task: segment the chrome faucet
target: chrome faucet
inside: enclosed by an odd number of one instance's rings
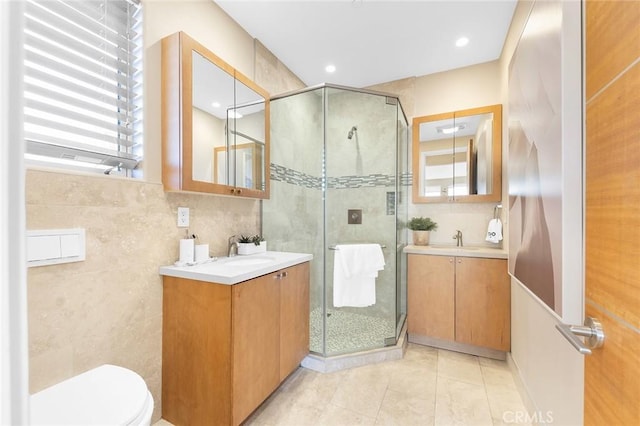
[[[456,234],[452,238],[457,240],[456,246],[459,247],[463,247],[463,240],[462,233],[460,230],[456,230]]]
[[[237,254],[238,244],[237,239],[237,235],[232,235],[228,240],[228,257],[231,257],[236,255]],[[235,253],[233,253],[233,250],[235,246]]]

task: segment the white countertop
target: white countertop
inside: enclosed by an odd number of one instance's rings
[[[485,246],[456,247],[455,245],[430,245],[426,246],[408,245],[402,250],[406,253],[413,254],[449,256],[470,257],[491,258],[504,259],[508,259],[508,252],[504,249]]]
[[[159,270],[160,275],[182,278],[215,283],[232,285],[308,261],[312,260],[312,254],[268,251],[267,252],[249,255],[241,255],[230,257],[223,257],[206,263],[190,266],[162,266]]]

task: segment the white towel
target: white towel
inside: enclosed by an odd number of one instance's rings
[[[333,295],[333,303],[334,307],[350,306],[355,307],[364,307],[374,305],[376,301],[375,281],[379,270],[383,270],[385,263],[383,254],[379,244],[350,244],[348,245],[337,245],[334,258]]]
[[[489,223],[486,237],[486,241],[498,244],[503,238],[502,233],[502,223],[500,219],[496,218],[497,219],[492,219]]]

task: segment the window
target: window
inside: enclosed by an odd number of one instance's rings
[[[25,8],[25,131],[27,164],[36,164],[109,174],[140,176],[141,172],[136,170],[142,158],[142,11],[138,0],[27,0]]]

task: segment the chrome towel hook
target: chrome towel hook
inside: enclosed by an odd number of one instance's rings
[[[499,211],[503,208],[502,204],[499,204],[494,207],[493,219],[499,219],[500,215]]]

